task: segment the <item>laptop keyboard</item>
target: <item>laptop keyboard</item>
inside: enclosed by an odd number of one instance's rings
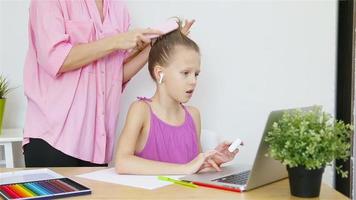
[[[246,171],[244,171],[240,173],[236,174],[234,174],[223,177],[216,179],[212,180],[215,181],[225,183],[241,185],[245,185],[247,182],[250,172],[250,170]]]

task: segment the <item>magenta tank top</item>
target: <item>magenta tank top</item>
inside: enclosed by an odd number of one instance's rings
[[[157,117],[153,112],[149,103],[150,99],[146,98],[138,97],[138,99],[145,102],[150,108],[150,126],[148,134],[148,138],[143,150],[135,155],[146,159],[164,162],[183,164],[187,163],[194,159],[199,153],[198,146],[196,130],[194,122],[192,117],[184,105],[182,105],[185,112],[185,120],[183,124],[176,126],[168,124]]]

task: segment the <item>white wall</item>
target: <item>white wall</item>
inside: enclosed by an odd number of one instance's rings
[[[276,109],[320,104],[329,112],[334,113],[335,96],[336,28],[337,6],[336,1],[276,1],[176,1],[129,1],[128,5],[132,15],[132,27],[144,27],[157,24],[172,16],[179,16],[185,18],[193,18],[197,21],[191,32],[191,36],[200,46],[202,53],[202,72],[200,76],[197,90],[189,104],[199,107],[201,111],[203,129],[215,130],[226,139],[242,138],[246,144],[236,160],[237,163],[252,163],[269,111]],[[26,104],[23,94],[22,75],[24,59],[27,48],[27,33],[28,1],[19,1],[1,0],[0,5],[0,69],[2,73],[7,74],[13,86],[21,86],[10,94],[5,114],[4,127],[22,127],[24,123],[24,112]],[[150,79],[146,67],[131,81],[124,94],[118,132],[120,132],[129,104],[138,96],[152,96],[154,89],[154,85]],[[332,173],[330,169],[323,178],[331,184]]]

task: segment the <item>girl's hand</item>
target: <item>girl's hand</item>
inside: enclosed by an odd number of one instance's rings
[[[201,173],[212,172],[218,171],[217,170],[209,165],[209,166],[202,167],[197,173]]]
[[[151,28],[148,28],[144,29],[137,29],[123,33],[116,35],[115,45],[116,49],[127,50],[136,48],[137,50],[146,44],[150,43],[150,39],[146,37],[145,36],[145,35],[150,34],[156,34],[161,35],[162,33],[161,31],[152,29]]]
[[[202,166],[206,161],[211,160],[212,156],[213,156],[217,154],[221,154],[215,150],[211,150],[206,152],[198,154],[198,156],[194,159],[188,163],[186,165],[186,173],[189,174],[193,174],[197,172],[202,169]],[[216,164],[214,165],[213,163],[213,167],[214,167],[216,171],[220,171],[221,169]]]
[[[194,23],[195,22],[194,18],[193,20],[185,20],[184,26],[182,27],[181,32],[185,35],[187,35],[185,36],[189,35],[190,31],[190,29]]]
[[[233,152],[230,152],[228,149],[232,142],[226,141],[224,141],[215,148],[216,151],[220,153],[218,154],[216,154],[209,159],[205,161],[200,170],[200,172],[203,172],[211,170],[212,167],[214,167],[215,163],[219,168],[221,164],[229,162],[233,160],[239,151],[238,149]]]
[[[224,141],[215,148],[216,152],[217,151],[221,153],[219,154],[214,155],[212,159],[215,160],[213,161],[219,165],[217,166],[219,166],[224,163],[231,161],[232,161],[237,154],[239,150],[237,148],[234,152],[230,152],[228,149],[228,147],[233,143],[230,141]]]

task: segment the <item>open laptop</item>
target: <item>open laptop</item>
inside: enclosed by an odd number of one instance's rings
[[[206,173],[189,175],[181,178],[181,180],[189,181],[194,183],[198,185],[240,192],[253,189],[266,184],[277,181],[286,177],[287,177],[287,171],[285,166],[281,164],[281,162],[266,156],[268,148],[268,144],[264,140],[268,132],[272,127],[273,123],[279,120],[282,116],[285,111],[289,112],[296,109],[289,109],[287,110],[283,110],[273,111],[269,114],[268,118],[259,146],[252,168],[251,167],[237,166],[234,165],[223,167],[221,172],[208,172]],[[299,108],[305,110],[310,110],[312,107]]]

